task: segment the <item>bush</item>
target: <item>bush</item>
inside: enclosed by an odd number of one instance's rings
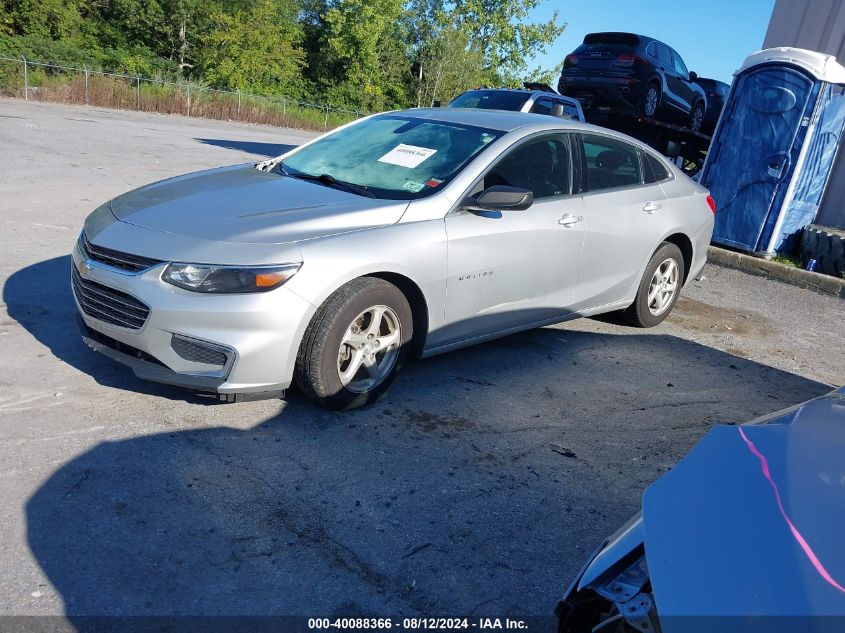
[[[0,34],[0,56],[19,58],[23,55],[28,59],[35,60],[41,62],[80,68],[84,66],[97,67],[98,61],[94,55],[69,43],[41,37],[31,36],[12,37],[7,35]]]
[[[23,72],[23,62],[0,60],[0,96],[4,96],[23,97],[23,92],[24,81]]]

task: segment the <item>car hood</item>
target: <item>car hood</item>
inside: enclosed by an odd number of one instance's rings
[[[250,164],[214,169],[181,176],[148,185],[116,197],[110,204],[111,211],[119,221],[147,229],[209,241],[263,244],[280,244],[397,223],[407,207],[409,202],[371,199],[315,183],[257,170]]]
[[[689,616],[845,616],[845,558],[842,554],[842,528],[845,517],[845,388],[826,396],[742,426],[717,426],[674,468],[645,491],[643,506],[643,529],[646,554],[658,612],[665,632],[690,631]]]

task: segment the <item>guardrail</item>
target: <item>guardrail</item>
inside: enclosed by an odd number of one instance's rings
[[[366,115],[366,112],[283,97],[217,89],[194,82],[166,80],[90,69],[84,66],[79,68],[29,60],[22,56],[18,58],[0,56],[0,95],[40,101],[70,103],[225,120],[230,120],[323,131]]]

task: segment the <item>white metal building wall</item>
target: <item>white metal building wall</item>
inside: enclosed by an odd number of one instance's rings
[[[765,38],[763,48],[786,46],[803,48],[836,56],[839,62],[845,65],[845,0],[776,0]],[[838,225],[842,228],[844,214],[840,211],[845,202],[845,148],[841,148],[833,168],[827,189],[822,200],[816,223],[824,225]]]

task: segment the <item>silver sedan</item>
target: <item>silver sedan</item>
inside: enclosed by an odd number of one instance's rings
[[[649,148],[625,136],[597,127],[538,115],[482,110],[417,109],[376,115],[354,122],[264,163],[214,169],[154,183],[111,200],[88,216],[73,255],[71,276],[85,341],[93,348],[132,368],[139,377],[213,393],[225,400],[279,395],[294,382],[304,393],[331,408],[352,408],[372,402],[386,390],[400,368],[413,356],[430,356],[526,329],[617,310],[632,324],[654,327],[669,315],[683,285],[702,269],[713,226],[714,203],[706,191]]]

